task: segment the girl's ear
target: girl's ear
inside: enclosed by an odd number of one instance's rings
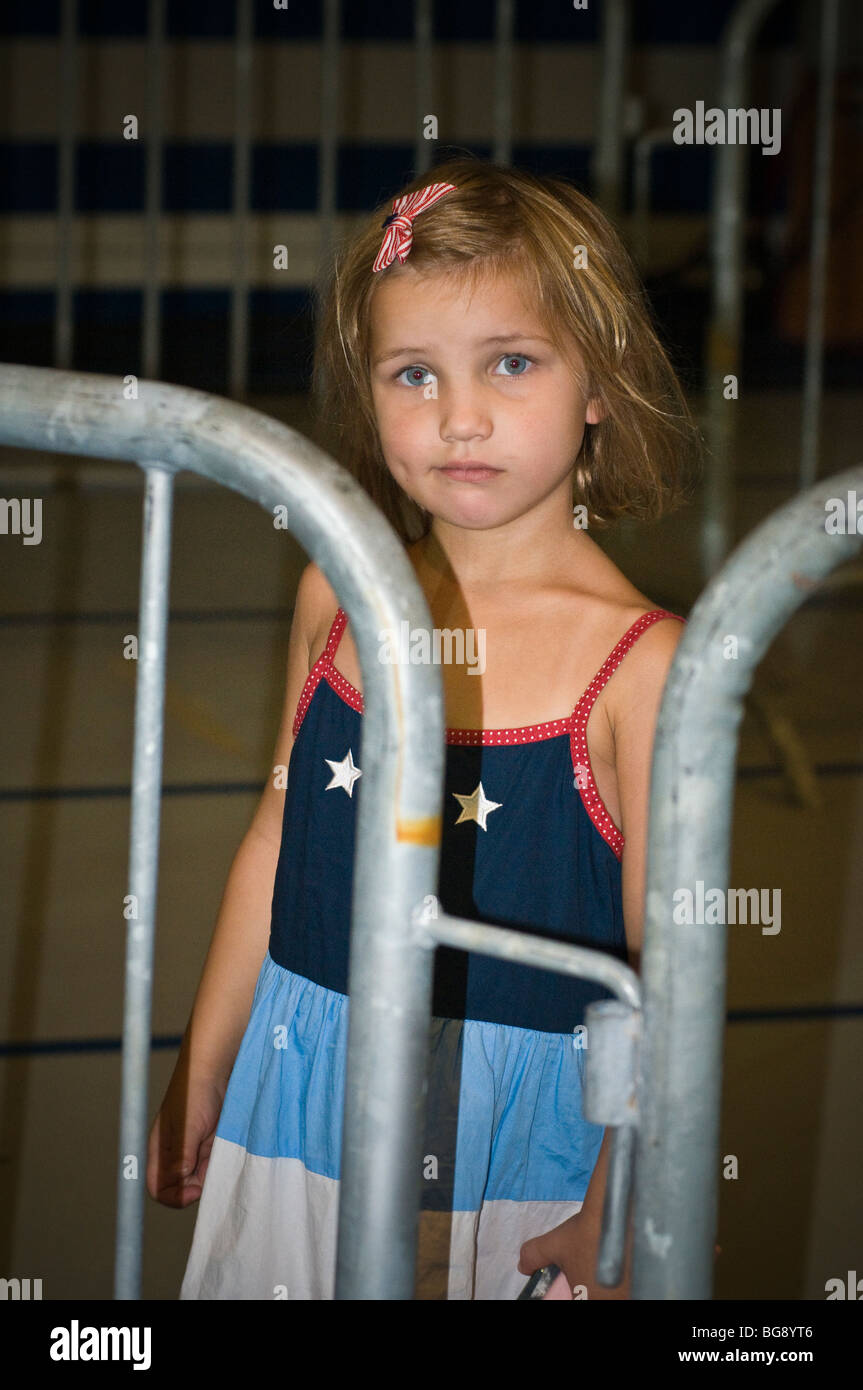
[[[606,415],[606,411],[598,396],[594,396],[588,401],[585,418],[585,422],[589,424],[597,424],[603,420]]]

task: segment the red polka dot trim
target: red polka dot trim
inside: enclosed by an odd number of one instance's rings
[[[496,746],[505,745],[521,745],[541,741],[569,733],[571,715],[567,717],[545,723],[508,729],[473,730],[467,729],[447,729],[447,742],[456,745]]]
[[[446,744],[465,746],[519,746],[565,735],[570,737],[570,751],[576,786],[589,817],[618,859],[622,857],[625,838],[609,816],[595,781],[590,760],[586,732],[588,720],[594,703],[600,692],[638,637],[658,620],[669,617],[681,622],[687,621],[669,610],[654,609],[637,619],[616,645],[576,705],[571,715],[554,721],[514,728],[485,730],[446,728]],[[325,649],[312,668],[301,695],[293,725],[295,738],[319,682],[323,677],[346,704],[363,714],[363,696],[333,665],[334,655],[347,622],[347,614],[339,608],[330,630]]]
[[[362,695],[337,670],[333,664],[333,659],[347,621],[347,614],[340,607],[330,629],[324,650],[311,669],[300,696],[293,723],[293,734],[295,739],[319,681],[324,678],[344,701],[360,713],[364,712]]]
[[[580,699],[572,714],[570,735],[571,757],[576,783],[586,810],[593,823],[619,859],[622,855],[625,838],[610,817],[596,785],[590,760],[586,730],[589,717],[594,703],[600,692],[639,636],[656,621],[669,616],[685,623],[683,618],[664,609],[657,609],[644,614],[632,624],[610,654]]]

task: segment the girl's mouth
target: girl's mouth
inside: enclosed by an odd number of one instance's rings
[[[460,464],[453,464],[442,467],[439,471],[456,481],[479,482],[490,479],[498,475],[501,470],[475,462],[467,461]]]

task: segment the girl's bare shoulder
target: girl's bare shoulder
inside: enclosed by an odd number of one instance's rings
[[[303,571],[298,585],[295,609],[298,619],[302,623],[309,646],[310,668],[321,654],[326,644],[330,629],[340,606],[337,596],[323,572],[314,562],[310,562]]]
[[[579,566],[571,575],[570,601],[573,614],[582,630],[591,633],[593,650],[609,656],[618,644],[643,617],[658,612],[664,615],[670,611],[636,588],[610,558],[593,542],[581,553]],[[606,689],[607,709],[612,725],[619,710],[631,706],[635,691],[643,696],[663,686],[684,628],[683,614],[659,617],[635,634],[635,639],[626,650]]]

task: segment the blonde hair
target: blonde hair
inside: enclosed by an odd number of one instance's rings
[[[441,181],[456,187],[415,219],[408,264],[419,272],[446,271],[463,278],[471,288],[485,275],[508,274],[519,278],[546,329],[589,397],[596,397],[604,412],[599,424],[587,424],[573,474],[573,503],[585,505],[589,528],[602,528],[627,515],[652,522],[689,498],[694,464],[701,456],[701,440],[678,378],[658,337],[636,269],[617,232],[592,201],[563,179],[545,177],[465,156],[438,165],[401,189],[404,194]],[[389,271],[371,272],[383,235],[381,223],[393,210],[388,199],[338,255],[321,305],[313,370],[314,409],[330,453],[356,477],[407,544],[428,531],[430,518],[395,482],[382,453],[374,413],[370,374],[371,308],[375,288]],[[571,349],[576,346],[587,376],[580,377]],[[577,248],[584,248],[583,266],[575,269]]]

